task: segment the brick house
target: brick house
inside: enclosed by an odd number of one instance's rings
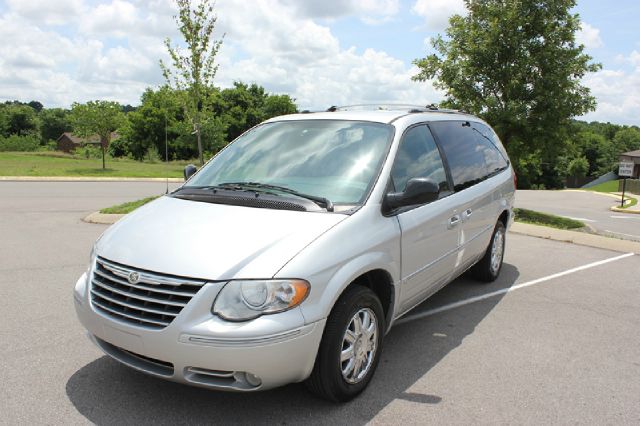
[[[69,153],[78,148],[84,146],[88,144],[91,145],[100,146],[100,139],[98,135],[95,135],[85,138],[80,137],[75,135],[70,132],[64,132],[57,140],[57,150]],[[119,135],[114,131],[111,135],[111,141],[118,139]]]
[[[620,154],[619,159],[620,162],[625,162],[634,163],[634,167],[633,176],[634,179],[640,179],[640,150],[635,150],[637,151],[632,151]]]

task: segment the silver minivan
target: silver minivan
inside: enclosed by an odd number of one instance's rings
[[[513,219],[515,176],[506,153],[494,131],[483,121],[465,113],[429,108],[331,109],[327,112],[297,114],[270,119],[243,134],[196,172],[192,166],[185,169],[186,182],[180,188],[134,211],[107,230],[94,245],[87,270],[74,285],[75,309],[91,340],[106,354],[133,368],[163,379],[220,390],[257,391],[304,380],[312,392],[333,401],[346,401],[358,395],[370,382],[380,359],[384,336],[398,319],[468,269],[481,281],[494,281],[501,271],[506,231]]]

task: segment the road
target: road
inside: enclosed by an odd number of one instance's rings
[[[379,369],[368,390],[350,404],[336,405],[313,398],[300,383],[257,394],[222,393],[179,385],[145,376],[106,357],[86,339],[73,311],[72,286],[87,264],[90,247],[107,226],[86,224],[79,218],[104,206],[164,192],[161,183],[32,183],[0,182],[0,357],[2,364],[0,371],[0,424],[335,424],[466,424],[473,423],[547,424],[551,423],[632,424],[640,423],[640,288],[638,284],[639,256],[510,234],[503,272],[498,281],[486,286],[462,277],[404,318],[387,336]]]
[[[611,212],[609,208],[617,203],[614,198],[597,193],[582,191],[549,191],[517,190],[516,195],[516,207],[539,211],[581,220],[594,228],[601,234],[634,241],[640,241],[640,215]]]

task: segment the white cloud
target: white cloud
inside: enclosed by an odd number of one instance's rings
[[[61,25],[69,23],[77,22],[77,18],[82,14],[85,8],[83,0],[58,0],[54,1],[48,0],[6,0],[7,5],[16,15],[38,23],[43,23],[47,25]]]
[[[599,48],[605,46],[600,36],[600,30],[596,28],[585,22],[582,22],[580,30],[576,34],[576,40],[579,44],[583,44],[586,48],[591,49]]]
[[[256,2],[245,6],[219,1],[219,22],[227,34],[219,76],[220,81],[228,85],[234,80],[259,83],[272,91],[290,93],[302,108],[319,109],[334,105],[374,102],[434,102],[441,98],[428,83],[413,83],[409,77],[418,72],[387,53],[370,49],[360,53],[354,48],[344,49],[328,27],[318,24],[312,20],[292,15],[287,5],[271,1]],[[247,58],[234,62],[224,54],[227,48],[246,53]]]
[[[228,0],[218,0],[216,7],[218,15],[217,37],[224,32],[226,37],[218,58],[221,67],[215,83],[227,87],[237,80],[263,85],[268,91],[291,94],[301,108],[319,109],[334,105],[374,102],[436,102],[442,97],[429,83],[413,83],[410,78],[417,70],[390,54],[363,45],[361,49],[343,47],[328,25],[319,24],[317,17],[334,18],[351,14],[372,19],[385,19],[397,14],[398,0],[298,2],[292,8],[292,0],[257,0],[249,2]],[[176,11],[169,0],[107,0],[98,4],[83,4],[81,0],[59,0],[77,24],[62,31],[56,26],[68,14],[50,11],[56,7],[42,3],[49,12],[41,13],[17,0],[11,0],[0,20],[0,99],[40,100],[47,106],[68,106],[75,101],[83,102],[92,99],[109,99],[137,105],[144,88],[163,83],[157,60],[168,57],[162,42],[167,35],[175,41],[180,40],[173,18]]]
[[[96,37],[103,37],[107,36],[125,38],[134,43],[138,37],[154,37],[162,39],[166,37],[176,37],[178,33],[173,17],[177,12],[173,2],[165,0],[153,0],[149,1],[139,0],[112,0],[108,2],[99,4],[92,8],[87,10],[78,26],[79,32],[84,35]]]
[[[110,3],[97,5],[97,7],[91,9],[89,13],[79,22],[79,29],[83,33],[102,35],[108,35],[118,37],[126,37],[136,30],[136,25],[139,21],[138,13],[136,8],[131,2],[120,0],[114,0]]]
[[[640,52],[639,52],[635,50],[630,53],[630,54],[626,59],[625,57],[625,61],[638,68],[640,68]]]
[[[605,69],[589,75],[584,79],[584,84],[590,88],[598,103],[596,111],[585,115],[583,119],[624,124],[638,124],[640,115],[640,53],[634,50],[623,61],[632,65],[632,70],[617,70]]]
[[[411,10],[415,14],[424,18],[427,30],[440,32],[444,30],[448,27],[448,22],[450,17],[456,14],[465,15],[467,11],[465,6],[463,0],[417,0]]]
[[[399,10],[399,0],[334,0],[314,1],[284,0],[283,3],[294,10],[298,16],[305,18],[327,18],[332,19],[350,15],[360,16],[364,23],[375,24],[388,19],[397,14]]]

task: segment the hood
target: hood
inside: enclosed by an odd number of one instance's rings
[[[96,249],[99,256],[129,266],[174,275],[211,280],[225,280],[235,278],[270,278],[294,256],[315,239],[348,216],[340,214],[278,210],[206,203],[163,196],[129,214],[106,231],[98,243]]]

